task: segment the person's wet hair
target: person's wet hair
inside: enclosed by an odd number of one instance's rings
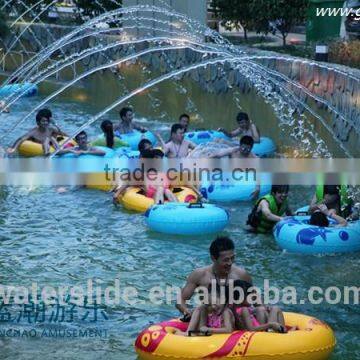
[[[141,153],[141,157],[147,159],[163,158],[164,157],[164,153],[159,149],[144,149]]]
[[[247,135],[243,136],[240,140],[240,146],[243,145],[247,145],[253,147],[254,143],[254,141],[252,137]]]
[[[83,136],[87,136],[87,133],[84,131],[82,131],[75,136],[75,140],[78,141],[79,137]]]
[[[126,115],[129,112],[133,112],[133,109],[129,107],[124,107],[120,110],[119,114],[121,119],[123,119]]]
[[[311,215],[309,223],[311,225],[322,227],[328,227],[329,225],[329,221],[326,215],[318,210]]]
[[[220,255],[221,252],[225,251],[234,250],[235,248],[234,242],[228,237],[223,236],[219,236],[212,242],[209,249],[210,253],[210,254],[214,259],[218,259]]]
[[[36,116],[36,122],[39,123],[42,118],[47,118],[49,121],[52,116],[52,112],[49,109],[45,108],[40,110],[39,110]]]
[[[179,120],[181,120],[183,118],[187,118],[189,122],[190,120],[190,116],[189,115],[184,113],[185,114],[183,114],[179,116]]]
[[[338,195],[339,193],[339,186],[337,185],[324,185],[324,196],[325,194],[332,195]]]
[[[232,290],[233,288],[232,300],[236,303],[238,303],[240,298],[242,297],[241,295],[241,291],[237,290],[242,288],[243,296],[243,298],[246,298],[250,293],[249,289],[253,286],[252,284],[248,282],[243,280],[238,279],[233,281],[233,283]],[[231,287],[227,286],[226,291],[226,295],[227,303],[229,303],[230,297],[230,288]]]
[[[271,193],[273,194],[280,193],[288,193],[289,191],[289,185],[273,185],[271,189]]]
[[[249,122],[249,118],[247,113],[243,112],[240,112],[238,113],[236,118],[237,122],[243,121],[244,120]]]
[[[183,129],[183,126],[180,124],[173,124],[171,128],[171,134],[175,134],[179,129]]]
[[[158,149],[153,149],[152,151],[154,159],[155,158],[163,158],[164,156],[164,152],[162,150]]]
[[[104,120],[101,124],[101,128],[105,135],[106,142],[106,146],[110,148],[113,148],[114,146],[114,138],[113,123],[109,120]]]
[[[138,152],[139,150],[141,154],[145,149],[147,144],[148,145],[152,146],[152,144],[150,140],[146,139],[143,139],[139,142],[138,147]]]

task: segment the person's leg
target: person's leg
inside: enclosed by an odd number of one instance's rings
[[[160,186],[157,186],[156,191],[154,198],[154,200],[155,204],[159,204],[159,203],[163,204],[164,202],[164,188]]]
[[[174,333],[177,335],[184,336],[188,336],[189,331],[199,331],[201,314],[202,310],[202,306],[195,308],[191,316],[191,319],[189,323],[188,328],[186,332],[181,332],[183,331],[178,330]]]
[[[165,189],[164,192],[165,195],[168,200],[168,201],[173,202],[179,202],[177,198],[172,192],[170,189]]]
[[[262,306],[259,306],[255,307],[255,316],[257,320],[260,324],[265,324],[270,321],[269,320],[268,311],[266,307],[261,305]]]
[[[188,333],[191,331],[199,331],[200,329],[200,320],[202,315],[205,310],[205,307],[203,306],[199,306],[193,311],[190,322],[188,327],[187,332]]]

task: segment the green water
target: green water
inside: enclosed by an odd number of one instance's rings
[[[113,285],[114,279],[119,278],[122,286],[133,286],[139,290],[139,299],[146,302],[130,306],[124,302],[117,305],[100,308],[97,321],[89,316],[83,319],[86,309],[77,308],[80,317],[70,322],[63,321],[51,325],[48,320],[36,324],[29,322],[25,315],[17,322],[1,324],[0,330],[8,327],[23,330],[34,329],[38,332],[51,328],[74,330],[92,328],[107,331],[107,336],[102,338],[0,338],[1,359],[35,359],[44,358],[65,359],[136,359],[133,344],[138,333],[150,324],[178,316],[172,305],[154,305],[146,301],[150,289],[154,286],[167,284],[182,286],[187,276],[194,268],[209,264],[208,248],[215,235],[203,237],[182,237],[156,234],[146,229],[143,216],[126,212],[113,206],[110,194],[83,189],[74,189],[63,194],[58,194],[55,188],[5,188],[1,190],[0,205],[0,284],[29,286],[35,281],[41,286],[79,285],[86,286],[87,279],[101,279],[104,286]],[[264,278],[270,279],[273,285],[281,287],[292,285],[297,287],[299,294],[303,295],[310,286],[359,286],[359,265],[358,254],[319,256],[291,255],[280,250],[271,236],[249,234],[242,229],[252,204],[234,204],[224,206],[230,213],[231,221],[224,233],[232,238],[236,245],[237,264],[245,267],[253,277],[256,284],[261,285]],[[330,324],[337,336],[337,346],[333,359],[360,359],[359,330],[360,314],[359,307],[354,305],[305,305],[286,306],[286,310],[310,314]],[[56,119],[66,130],[71,131],[101,109],[101,103],[107,95],[100,93],[98,102],[92,100],[91,90],[69,93],[50,105]],[[301,151],[301,144],[286,136],[286,129],[280,132],[269,106],[249,93],[241,98],[239,104],[254,115],[264,134],[272,136],[283,151],[296,149]],[[230,120],[236,112],[236,102],[227,94],[221,101],[215,97],[206,98],[192,92],[193,100],[192,110],[199,111],[202,119],[199,123],[202,127],[230,125]],[[174,116],[187,107],[186,100],[180,96],[178,100],[167,107],[163,88],[154,93],[163,101],[157,108],[146,107],[148,100],[142,102],[144,108],[138,107],[138,118],[149,126],[165,132]],[[3,115],[0,120],[0,130],[4,131],[31,108],[38,99],[24,99],[13,107],[11,115]],[[292,209],[304,205],[311,199],[313,188],[293,188],[290,197]],[[31,119],[10,137],[11,141],[33,124]],[[96,125],[89,130],[90,135],[98,133]],[[115,120],[116,112],[108,116]],[[145,118],[146,110],[152,115]],[[168,84],[168,92],[173,84]],[[106,320],[100,311],[106,315]]]

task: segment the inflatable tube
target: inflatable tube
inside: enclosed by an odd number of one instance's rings
[[[15,82],[15,84],[11,84],[0,87],[0,97],[4,97],[7,96],[24,91],[26,91],[24,95],[22,96],[26,96],[28,97],[36,95],[38,91],[38,86],[31,83],[16,84]]]
[[[220,181],[216,182],[209,182],[207,181],[203,182],[200,191],[204,198],[211,200],[209,201],[221,202],[244,201],[252,201],[252,194],[256,188],[256,180],[249,178],[247,179],[234,181],[230,184],[225,183]],[[263,196],[271,192],[271,177],[267,174],[261,174],[261,181],[260,192],[259,196]],[[231,178],[231,174],[224,173],[224,178]]]
[[[116,155],[121,158],[136,159],[138,159],[140,156],[140,152],[137,150],[133,150],[129,147],[122,147],[117,149],[116,150]]]
[[[298,330],[283,334],[264,332],[236,331],[230,334],[219,334],[208,336],[189,337],[176,335],[176,331],[186,331],[188,324],[176,319],[153,325],[141,332],[138,336],[135,343],[135,349],[140,359],[147,360],[185,360],[216,359],[243,360],[265,360],[269,359],[280,360],[324,360],[329,358],[336,344],[336,340],[333,332],[327,324],[313,317],[294,313],[284,313],[286,325],[292,327],[296,326]]]
[[[276,224],[273,231],[274,236],[279,246],[287,251],[296,253],[315,254],[319,254],[342,253],[360,251],[360,221],[351,222],[345,227],[336,227],[336,221],[328,219],[333,226],[327,227],[320,227],[309,224],[310,216],[295,216],[284,220]],[[297,212],[302,212],[300,208]]]
[[[93,155],[89,154],[84,154],[78,155],[71,153],[61,155],[54,158],[53,160],[62,172],[79,173],[89,174],[94,173],[102,174],[105,181],[105,164],[110,165],[103,159],[110,159],[115,157],[115,151],[109,148],[100,146],[98,147],[94,147],[105,152],[104,156]],[[112,168],[112,166],[109,167]]]
[[[261,137],[260,139],[260,143],[255,143],[252,152],[259,157],[268,157],[273,156],[276,150],[276,146],[272,139],[271,139],[267,137]]]
[[[22,156],[26,157],[30,157],[43,156],[44,154],[42,144],[28,140],[24,140],[19,146],[18,149],[18,153]],[[65,139],[63,137],[59,137],[57,140],[60,145],[63,144]],[[75,141],[72,140],[71,139],[66,147],[71,147],[75,145]],[[52,146],[50,149],[50,153],[53,153],[55,150]]]
[[[125,191],[124,195],[120,196],[116,201],[121,204],[128,210],[139,212],[146,212],[150,207],[154,205],[154,200],[145,196],[144,192],[141,188],[137,187],[130,187]],[[186,187],[172,187],[172,191],[181,203],[189,203],[197,201],[197,194],[192,190]]]
[[[154,145],[156,144],[157,140],[155,136],[152,132],[148,131],[144,133],[140,133],[142,132],[135,130],[131,132],[126,134],[120,134],[116,131],[115,134],[119,139],[128,144],[129,147],[133,150],[138,150],[138,145],[141,140],[145,138],[149,140]]]
[[[228,185],[224,185],[218,184],[216,185],[211,185],[206,187],[202,187],[200,190],[203,196],[211,201],[220,202],[245,201],[253,201],[251,194],[255,191],[256,184],[250,184]],[[259,197],[263,196],[267,194],[271,191],[271,185],[260,186],[260,192]]]
[[[213,141],[216,139],[222,139],[231,141],[231,139],[222,132],[210,130],[207,130],[203,131],[197,131],[189,132],[185,133],[185,139],[192,142],[197,145]]]
[[[93,146],[101,146],[106,147],[106,140],[104,136],[105,135],[101,135],[91,142],[92,147]],[[117,137],[114,137],[114,149],[125,147],[128,147],[128,144],[124,142]]]
[[[196,235],[214,233],[222,231],[229,222],[229,214],[223,209],[214,205],[208,204],[192,204],[169,203],[165,204],[152,206],[146,213],[146,222],[150,229],[163,233],[181,235]]]

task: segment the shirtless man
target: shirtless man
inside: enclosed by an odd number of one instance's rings
[[[105,152],[102,150],[95,147],[89,146],[88,141],[87,133],[85,131],[81,131],[80,133],[75,136],[75,141],[77,142],[78,146],[66,148],[58,152],[58,155],[62,155],[66,154],[71,153],[78,156],[88,154],[86,155],[91,155],[104,156]]]
[[[190,150],[194,149],[197,146],[191,142],[184,139],[184,129],[182,125],[178,124],[174,124],[171,128],[171,140],[165,144],[162,140],[162,146],[164,150],[164,154],[169,158],[186,158]]]
[[[251,136],[254,140],[255,144],[260,142],[260,135],[258,130],[255,124],[252,123],[249,118],[247,113],[241,112],[237,114],[237,116],[236,120],[238,124],[238,128],[230,132],[226,131],[224,128],[220,128],[217,130],[222,132],[229,137],[234,138],[232,137],[241,136]]]
[[[36,120],[37,126],[21,137],[16,140],[12,147],[7,150],[7,153],[10,154],[16,152],[21,143],[27,140],[42,144],[44,153],[44,155],[48,155],[50,151],[50,147],[53,146],[57,149],[59,146],[56,139],[59,136],[67,137],[67,134],[62,131],[57,125],[51,126],[50,125],[52,118],[52,112],[48,109],[43,109],[38,112],[36,116]]]
[[[211,155],[210,158],[221,158],[226,156],[230,156],[232,158],[246,158],[250,159],[252,158],[256,158],[258,157],[254,154],[252,152],[254,141],[251,136],[243,136],[240,140],[240,146],[221,150]]]
[[[133,130],[137,130],[141,132],[145,132],[148,130],[147,129],[134,123],[133,122],[134,117],[134,113],[132,109],[129,107],[125,107],[121,109],[119,113],[120,117],[120,121],[114,129],[114,131],[118,132],[120,134],[126,134],[132,132]]]
[[[186,301],[191,299],[197,287],[203,287],[207,288],[214,279],[217,283],[225,285],[228,284],[229,280],[242,280],[252,284],[252,278],[244,269],[234,265],[235,259],[235,247],[233,241],[227,237],[217,237],[212,243],[210,247],[210,253],[213,264],[212,265],[194,270],[189,276],[185,286],[181,292],[180,301],[176,304],[176,308],[187,318],[190,318],[192,314],[191,310],[186,306]]]
[[[188,130],[189,125],[190,121],[190,116],[187,114],[182,114],[181,116],[180,114],[179,120],[179,124],[183,126],[184,130],[184,132],[185,134]]]

